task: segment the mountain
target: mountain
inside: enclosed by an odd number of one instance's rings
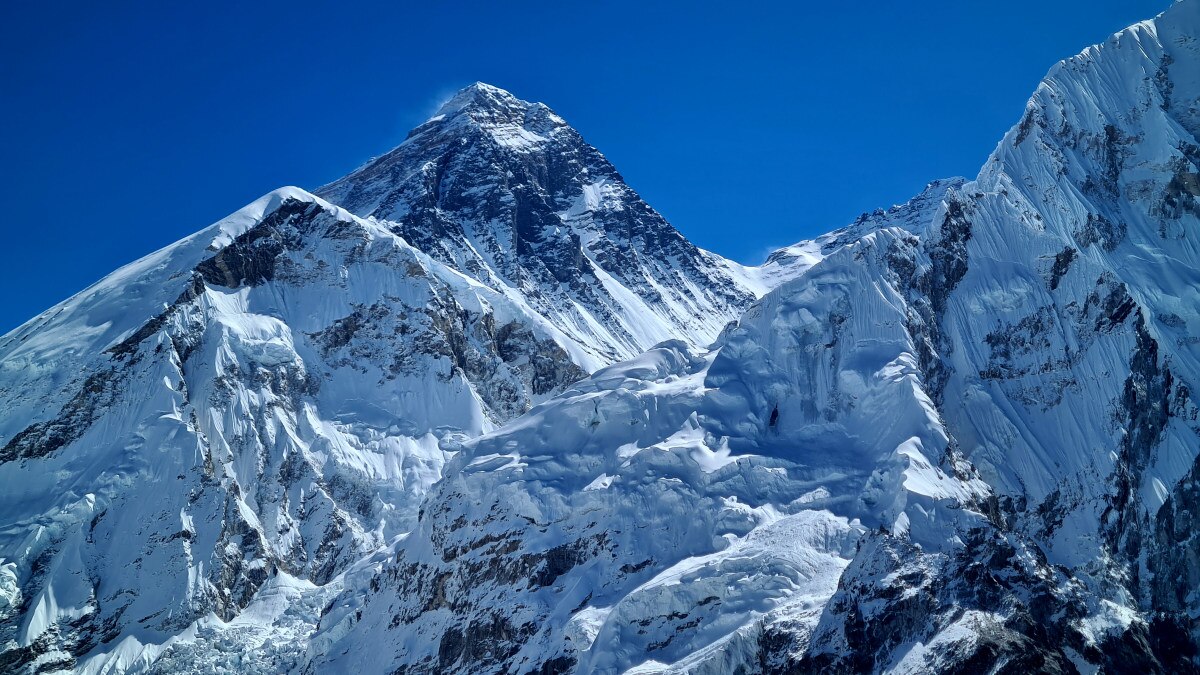
[[[634,356],[661,340],[679,338],[706,346],[752,299],[751,291],[758,289],[753,272],[695,247],[627,186],[613,166],[546,105],[524,102],[497,88],[479,82],[455,94],[432,118],[412,131],[402,145],[316,193],[359,216],[390,221],[393,231],[424,252],[483,283],[526,300],[531,308],[571,335],[594,367]]]
[[[605,159],[549,109],[480,83],[460,91],[400,146],[313,194],[292,187],[276,191],[203,231],[126,267],[0,339],[0,672],[800,672],[1194,672],[1200,669],[1200,544],[1194,536],[1200,505],[1200,245],[1200,0],[1186,0],[1053,67],[976,178],[935,181],[910,201],[772,254],[762,267],[746,268],[694,247],[639,198]]]
[[[463,90],[397,149],[321,191],[362,215],[295,187],[276,190],[205,230],[134,262],[0,339],[0,584],[0,670],[90,669],[137,662],[208,621],[234,621],[281,584],[319,596],[339,587],[342,572],[414,527],[419,502],[462,442],[499,426],[599,367],[639,353],[670,334],[698,347],[711,341],[773,279],[807,263],[789,260],[750,270],[694,247],[634,193],[600,154],[545,106],[521,102],[500,90],[479,83]]]
[[[423,504],[417,524],[361,590],[347,590],[327,607],[302,669],[403,672],[1196,672],[1200,666],[1200,546],[1195,535],[1200,504],[1200,413],[1193,393],[1200,382],[1200,42],[1200,2],[1185,0],[1054,67],[974,181],[949,184],[929,208],[862,222],[830,238],[844,242],[759,300],[706,351],[673,341],[592,375],[504,427],[464,444]],[[797,258],[824,247],[808,243],[777,254]]]

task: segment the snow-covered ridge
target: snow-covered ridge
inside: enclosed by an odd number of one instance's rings
[[[75,657],[136,631],[135,643],[122,642],[122,653],[162,642],[198,619],[233,619],[279,574],[313,585],[325,585],[347,566],[409,528],[419,500],[460,438],[475,436],[585,374],[560,345],[572,340],[529,308],[422,254],[374,219],[361,219],[299,189],[278,190],[198,234],[132,264],[9,335],[0,349],[0,404],[8,412],[0,422],[0,506],[7,523],[0,535],[0,553],[17,584],[3,609],[7,657],[31,667],[71,666]],[[159,593],[140,592],[151,583]]]
[[[854,555],[854,542],[880,527],[936,551],[953,544],[943,533],[986,521],[981,511],[989,492],[962,461],[946,457],[948,437],[922,384],[915,346],[905,327],[903,286],[879,283],[899,257],[916,254],[911,235],[892,227],[870,234],[822,260],[804,275],[765,297],[707,354],[692,353],[681,341],[664,343],[636,359],[601,371],[522,418],[465,446],[428,502],[420,526],[403,544],[362,606],[346,596],[322,622],[322,630],[340,641],[310,665],[313,672],[398,667],[470,671],[558,669],[610,672],[735,662],[767,623],[794,622],[808,632],[816,628],[820,607],[836,590],[835,578]],[[451,611],[426,610],[445,597]],[[827,377],[841,384],[832,392]]]

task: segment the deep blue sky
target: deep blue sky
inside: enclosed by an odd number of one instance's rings
[[[612,160],[633,187],[697,244],[742,261],[759,263],[768,249],[833,229],[866,210],[903,201],[936,176],[974,175],[1005,130],[1020,117],[1026,99],[1050,65],[1167,6],[1168,0],[1011,0],[1004,2],[926,2],[556,3],[506,2],[337,3],[11,2],[0,25],[0,189],[4,243],[0,248],[0,332],[5,332],[123,264],[201,228],[279,185],[317,188],[396,144],[454,90],[478,79],[549,104]]]

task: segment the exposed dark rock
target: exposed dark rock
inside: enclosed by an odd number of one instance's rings
[[[1084,133],[1081,143],[1085,151],[1097,165],[1101,167],[1100,171],[1088,174],[1081,187],[1083,192],[1107,203],[1113,203],[1121,197],[1120,178],[1126,159],[1129,155],[1131,145],[1140,142],[1140,138],[1132,137],[1126,134],[1113,124],[1109,123],[1104,126],[1102,134]]]
[[[1126,225],[1122,222],[1115,222],[1100,214],[1089,213],[1086,221],[1074,234],[1079,245],[1085,247],[1099,244],[1105,251],[1112,252],[1125,239],[1127,234]]]
[[[1112,480],[1114,489],[1102,518],[1106,528],[1104,534],[1111,549],[1128,563],[1129,584],[1136,594],[1141,594],[1141,574],[1139,561],[1144,537],[1148,534],[1139,514],[1141,510],[1136,497],[1145,470],[1168,422],[1173,379],[1170,370],[1159,364],[1159,343],[1149,334],[1141,313],[1138,309],[1135,324],[1136,346],[1131,358],[1130,371],[1125,383],[1119,410],[1126,433],[1122,436],[1118,459]]]
[[[1197,604],[1195,589],[1200,588],[1200,460],[1175,487],[1152,521],[1153,533],[1152,542],[1147,551],[1147,566],[1151,574],[1148,584],[1150,605],[1160,613],[1152,627],[1151,636],[1157,642],[1156,653],[1165,658],[1175,655],[1180,659],[1194,659],[1197,655],[1197,645],[1200,641],[1200,623],[1195,620]]]
[[[93,373],[87,377],[76,394],[64,405],[55,418],[33,424],[17,434],[0,450],[0,463],[24,459],[45,457],[80,438],[107,407],[115,402],[126,379],[121,372],[112,368]]]
[[[111,354],[118,358],[126,358],[136,353],[139,346],[148,338],[164,329],[169,321],[178,313],[179,309],[191,302],[202,294],[205,290],[204,279],[197,273],[191,279],[189,284],[171,306],[148,321],[126,339],[107,350]],[[187,354],[181,354],[185,359]]]
[[[1049,288],[1053,290],[1057,289],[1062,277],[1066,275],[1078,253],[1075,248],[1065,247],[1055,257],[1051,270],[1051,274],[1049,284]]]
[[[515,626],[505,617],[497,613],[490,613],[470,620],[463,629],[452,629],[443,634],[439,647],[438,668],[446,672],[456,668],[482,669],[490,665],[500,665],[517,653],[523,642],[536,632],[536,627],[531,624]]]
[[[472,384],[495,421],[506,421],[528,410],[536,397],[553,393],[587,375],[555,341],[536,335],[528,325],[515,321],[497,327],[492,313],[477,314],[462,307],[449,292],[443,290],[436,293],[434,304],[428,307],[406,309],[401,302],[390,300],[359,308],[322,331],[311,334],[328,363],[335,367],[353,368],[365,372],[365,365],[373,363],[389,378],[427,368],[429,361],[416,358],[422,355],[445,359],[451,364],[450,376],[460,374]],[[392,345],[381,352],[380,345]],[[398,341],[406,345],[397,349]]]
[[[945,212],[939,228],[935,231],[933,240],[924,246],[930,262],[927,268],[912,278],[908,291],[911,307],[907,322],[907,330],[912,336],[922,370],[926,375],[926,387],[935,403],[940,406],[950,371],[945,360],[952,348],[941,334],[941,317],[944,313],[951,293],[966,274],[969,266],[967,244],[972,237],[971,225],[965,203],[957,193],[951,192],[947,195]]]
[[[828,604],[805,653],[771,669],[775,672],[802,673],[872,673],[892,662],[901,646],[915,640],[928,643],[931,636],[977,612],[973,628],[978,638],[928,649],[926,667],[935,672],[1064,673],[1076,672],[1063,648],[1083,649],[1084,638],[1073,629],[1072,620],[1081,614],[1075,604],[1079,589],[1050,568],[1036,548],[996,532],[982,529],[971,532],[964,549],[952,557],[923,554],[916,546],[885,534],[871,535],[841,579],[838,591]],[[780,655],[778,646],[770,646],[770,653]]]
[[[210,258],[200,263],[196,269],[206,283],[231,288],[257,285],[275,278],[278,257],[290,247],[297,246],[300,242],[297,228],[311,223],[314,217],[324,211],[318,204],[288,198],[254,226],[236,237],[232,242]]]
[[[1018,126],[1018,130],[1013,143],[1014,147],[1019,147],[1028,137],[1035,126],[1045,129],[1046,125],[1044,115],[1037,109],[1033,107],[1028,107],[1025,112]]]
[[[1200,203],[1197,199],[1200,195],[1200,172],[1197,172],[1194,164],[1178,157],[1173,163],[1174,176],[1164,189],[1161,199],[1161,205],[1158,210],[1158,214],[1167,219],[1177,219],[1186,214],[1200,216]],[[1160,235],[1165,235],[1165,224],[1164,229],[1160,229]]]

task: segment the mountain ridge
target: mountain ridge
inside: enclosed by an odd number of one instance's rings
[[[0,664],[9,669],[138,672],[246,668],[295,671],[920,672],[988,668],[1002,672],[1196,671],[1195,538],[1198,409],[1190,394],[1200,383],[1200,250],[1194,245],[1200,198],[1200,1],[1186,0],[1053,68],[976,178],[935,181],[910,201],[772,254],[761,268],[744,268],[691,246],[553,112],[480,82],[460,92],[398,147],[314,194],[279,189],[204,231],[130,265],[0,339],[0,441],[0,510],[13,521],[0,534]]]
[[[935,208],[899,227],[861,228],[849,243],[758,300],[705,356],[671,344],[574,387],[514,423],[469,443],[427,502],[422,522],[378,573],[378,593],[335,601],[317,633],[329,636],[307,668],[367,665],[460,672],[550,669],[611,672],[951,672],[981,668],[1002,672],[1196,672],[1194,519],[1197,413],[1191,395],[1197,376],[1196,191],[1200,4],[1185,1],[1053,68],[976,179],[944,190]],[[801,545],[763,544],[783,525]],[[839,577],[836,591],[814,584],[820,569]],[[857,475],[839,464],[839,453],[855,455]],[[388,653],[367,655],[366,644],[387,645]],[[639,535],[641,522],[664,528]]]
[[[461,257],[430,255],[410,245],[396,222],[356,214],[298,188],[280,188],[200,232],[133,262],[0,338],[0,478],[9,488],[0,500],[10,526],[0,534],[3,601],[0,632],[5,668],[40,669],[70,668],[91,651],[123,661],[131,645],[172,643],[174,633],[209,617],[231,621],[285,579],[284,595],[331,584],[345,570],[410,527],[422,496],[463,441],[494,428],[597,368],[670,332],[699,344],[754,295],[752,289],[724,274],[678,275],[669,264],[636,267],[642,280],[657,279],[653,292],[633,292],[589,258],[586,267],[604,291],[581,311],[577,294],[539,283],[557,244],[506,260],[510,284],[490,266],[467,267]],[[669,238],[682,238],[613,174],[607,209],[622,212],[626,199]],[[503,183],[503,165],[485,164],[443,173],[443,178]],[[600,229],[589,243],[628,257],[630,240],[607,244]],[[684,325],[680,307],[704,307],[705,323]],[[706,264],[716,258],[685,245],[680,251]],[[137,592],[148,579],[157,579],[162,596]],[[599,156],[574,135],[573,150]],[[105,645],[119,637],[125,646],[111,653]],[[557,314],[538,310],[556,304],[567,309]],[[591,217],[585,207],[571,217]],[[712,280],[715,292],[699,291]]]

